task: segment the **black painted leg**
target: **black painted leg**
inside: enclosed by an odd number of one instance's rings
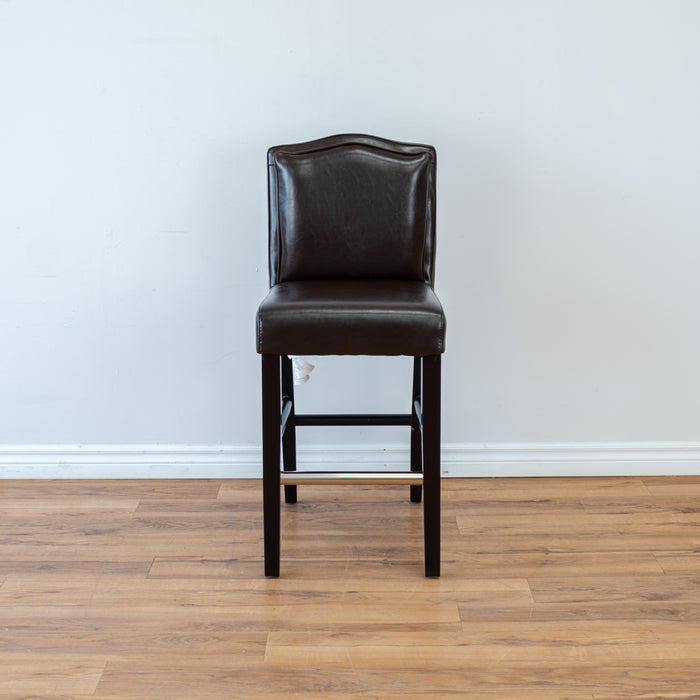
[[[265,560],[265,575],[269,577],[279,577],[280,561],[280,355],[262,354],[262,426],[263,482],[264,542]]]
[[[420,402],[421,392],[421,357],[414,357],[411,411],[410,463],[412,472],[422,472],[422,436],[415,406],[416,399]],[[410,486],[410,500],[414,503],[420,503],[422,496],[422,486]]]
[[[423,455],[424,477],[423,489],[424,511],[425,566],[426,577],[439,577],[440,573],[440,430],[441,382],[441,355],[423,357],[423,390],[422,394],[423,416]]]
[[[287,355],[283,355],[281,360],[282,378],[282,397],[284,401],[285,397],[291,401],[291,411],[286,422],[286,428],[282,440],[283,466],[284,471],[296,471],[296,453],[295,420],[294,391],[292,361]],[[287,485],[284,487],[285,495],[285,502],[289,504],[297,503],[297,485]]]

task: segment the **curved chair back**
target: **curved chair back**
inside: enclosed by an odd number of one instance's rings
[[[436,152],[432,146],[402,143],[371,136],[349,134],[333,136],[300,144],[276,146],[268,150],[269,230],[269,269],[271,286],[282,282],[315,279],[399,279],[423,281],[433,286],[435,254],[435,190]]]

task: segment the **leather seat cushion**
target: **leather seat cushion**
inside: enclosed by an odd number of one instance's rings
[[[275,284],[259,307],[257,317],[257,349],[258,353],[301,355],[398,355],[421,356],[443,353],[445,344],[445,318],[440,302],[430,285],[422,281],[402,280],[303,280]]]

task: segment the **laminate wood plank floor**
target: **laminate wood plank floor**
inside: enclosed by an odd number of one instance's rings
[[[409,502],[408,487],[299,487],[299,504],[282,506],[282,577],[263,578],[262,488],[259,480],[0,481],[0,698],[152,699],[337,697],[612,700],[620,698],[700,698],[700,477],[633,478],[443,479],[442,578],[423,577],[422,507]]]

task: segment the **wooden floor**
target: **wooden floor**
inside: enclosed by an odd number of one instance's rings
[[[214,480],[146,481],[0,481],[0,698],[285,698],[351,696],[387,699],[432,697],[603,699],[607,698],[700,698],[700,478],[685,478],[453,479],[443,481],[443,577],[437,581],[423,578],[421,507],[408,502],[408,487],[304,487],[297,506],[283,506],[282,578],[267,581],[262,575],[261,482]]]

